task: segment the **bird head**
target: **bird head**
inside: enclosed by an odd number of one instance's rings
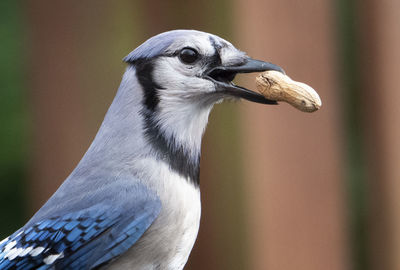
[[[275,70],[283,72],[281,68],[270,63],[252,59],[243,52],[237,49],[229,42],[215,35],[203,32],[191,30],[174,30],[157,35],[147,40],[128,55],[124,59],[130,66],[134,72],[137,80],[143,91],[143,107],[141,111],[145,118],[147,130],[157,128],[156,133],[168,138],[169,142],[173,141],[178,145],[186,145],[197,154],[200,150],[201,138],[207,123],[209,114],[213,105],[225,99],[236,99],[241,98],[258,103],[269,104],[276,104],[276,101],[269,100],[257,93],[240,86],[235,85],[232,81],[238,73],[259,72],[269,70]]]
[[[191,30],[176,30],[160,34],[149,39],[123,59],[135,67],[139,81],[145,89],[145,105],[152,111],[166,107],[187,106],[208,107],[226,98],[241,98],[251,101],[266,104],[276,104],[276,101],[269,100],[257,93],[242,87],[235,85],[232,81],[238,73],[259,72],[269,70],[275,70],[283,72],[281,68],[270,63],[252,59],[243,52],[237,49],[229,42],[217,36],[207,33]]]

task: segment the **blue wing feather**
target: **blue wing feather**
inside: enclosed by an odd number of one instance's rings
[[[24,227],[0,243],[0,269],[25,269],[90,269],[104,264],[125,252],[135,243],[148,228],[158,215],[161,207],[160,201],[148,202],[148,207],[133,211],[130,216],[122,211],[112,211],[114,212],[98,211],[105,207],[98,207],[93,211],[84,210],[70,213],[66,215],[43,220],[28,227]]]

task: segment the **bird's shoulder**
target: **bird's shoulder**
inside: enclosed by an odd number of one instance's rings
[[[23,227],[12,235],[0,242],[0,269],[90,269],[107,263],[125,252],[137,241],[153,222],[160,212],[161,203],[157,196],[144,187],[138,186],[136,192],[130,196],[138,198],[123,199],[123,198],[116,199],[105,196],[102,201],[96,199],[88,200],[86,208],[81,206],[86,202],[79,202],[75,207],[63,209],[53,212],[48,210],[41,214],[37,215]],[[120,196],[128,195],[121,191]]]

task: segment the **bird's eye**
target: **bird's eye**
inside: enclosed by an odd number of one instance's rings
[[[191,64],[195,62],[199,57],[199,55],[197,51],[191,48],[185,48],[181,50],[179,54],[179,57],[182,62],[186,64]]]

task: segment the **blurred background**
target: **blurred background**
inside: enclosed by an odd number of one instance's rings
[[[0,238],[5,237],[24,224],[49,197],[72,170],[89,146],[116,91],[125,67],[121,59],[148,38],[163,31],[180,28],[196,29],[216,34],[230,41],[252,57],[270,61],[283,67],[292,78],[308,83],[318,91],[323,101],[322,110],[312,114],[301,113],[288,105],[265,106],[247,102],[225,103],[215,106],[203,143],[201,178],[203,210],[200,233],[186,269],[277,270],[366,269],[393,270],[400,269],[400,111],[399,71],[400,59],[400,0],[341,0],[333,1],[309,0],[305,1],[285,0],[208,0],[186,1],[182,0],[118,1],[95,0],[77,1],[28,1],[1,0],[0,5],[0,213]],[[254,89],[254,75],[241,76],[240,83]]]

